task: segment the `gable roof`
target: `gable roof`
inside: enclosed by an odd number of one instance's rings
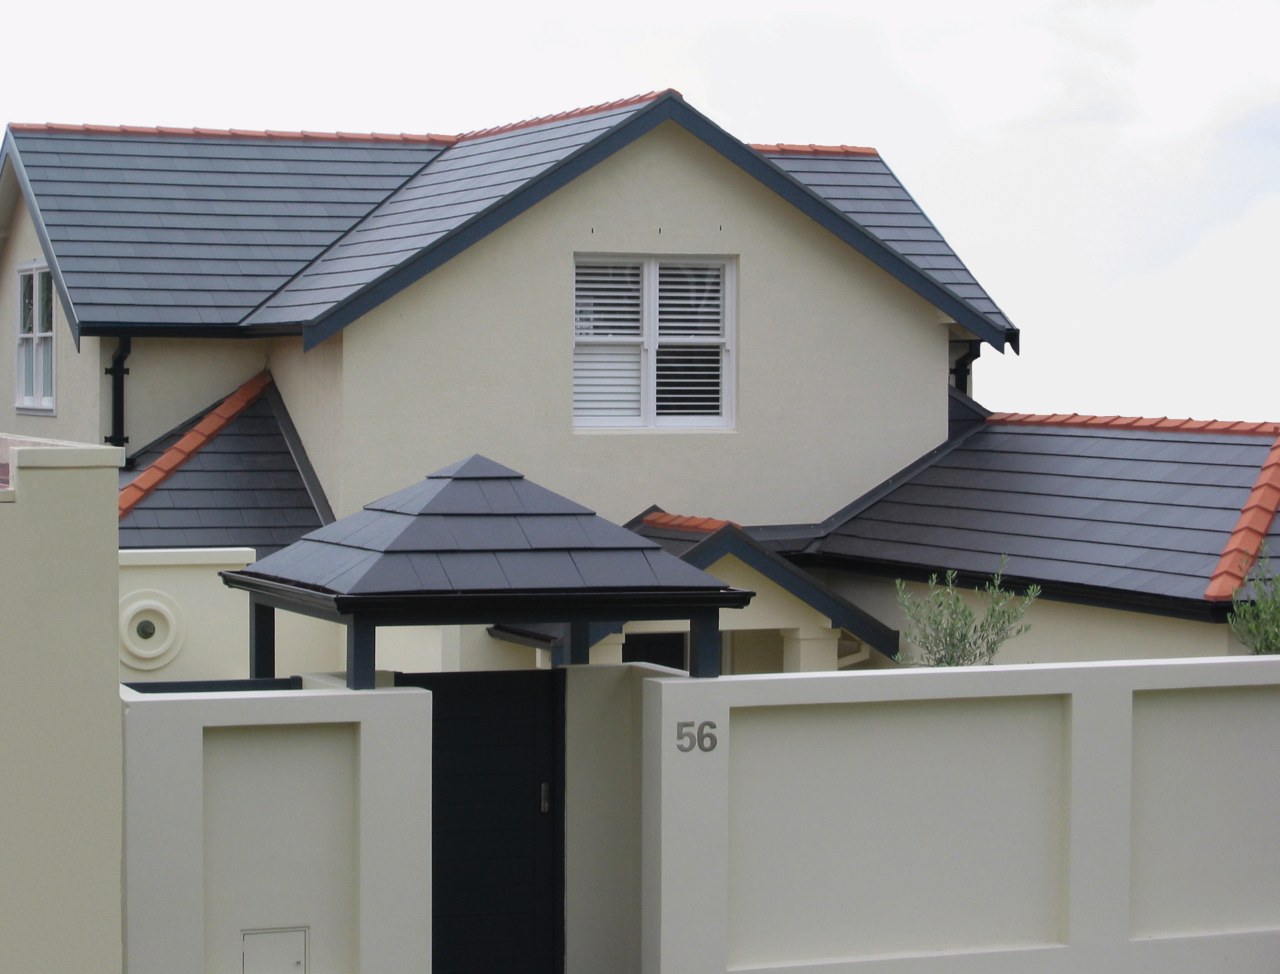
[[[831,589],[807,572],[764,547],[733,522],[713,518],[673,515],[654,506],[627,523],[627,527],[641,536],[655,539],[666,549],[695,567],[709,570],[724,557],[733,556],[797,599],[829,618],[833,626],[848,631],[876,650],[895,659],[899,649],[899,634]]]
[[[660,546],[602,518],[581,505],[525,479],[523,475],[482,456],[476,455],[439,470],[420,482],[366,505],[362,510],[313,532],[286,548],[238,572],[223,573],[229,585],[261,592],[290,592],[295,599],[342,614],[357,611],[440,610],[456,621],[474,611],[474,621],[491,621],[521,610],[531,619],[569,618],[556,611],[592,609],[608,618],[629,618],[647,608],[708,608],[746,605],[752,593],[739,591],[666,553]]]
[[[998,413],[824,523],[799,556],[912,575],[954,569],[968,575],[990,575],[1007,555],[1006,576],[1013,582],[1039,582],[1050,595],[1221,619],[1223,601],[1242,583],[1262,543],[1280,544],[1280,525],[1274,524],[1280,493],[1280,425],[1067,415],[1040,416]]]
[[[264,372],[252,378],[205,413],[182,424],[130,458],[134,466],[121,472],[119,507],[120,548],[253,547],[260,558],[291,543],[333,517],[269,373]]]
[[[14,167],[76,334],[229,335],[303,333],[308,347],[324,339],[666,120],[680,125],[995,348],[1017,347],[1018,332],[1002,317],[882,162],[855,157],[877,169],[873,175],[846,173],[824,180],[794,161],[791,147],[768,146],[765,154],[731,137],[671,90],[460,136],[404,136],[11,125],[0,153],[0,168]],[[899,213],[872,217],[885,202]],[[892,231],[890,223],[906,218],[911,225]]]

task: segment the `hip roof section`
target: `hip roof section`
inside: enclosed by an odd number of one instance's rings
[[[1238,424],[1165,419],[997,414],[919,466],[845,510],[806,553],[912,573],[953,569],[972,575],[992,574],[1006,557],[1005,573],[1011,580],[1042,583],[1052,593],[1171,608],[1222,602],[1241,586],[1262,545],[1280,542],[1274,516],[1280,500],[1280,449],[1277,424]]]

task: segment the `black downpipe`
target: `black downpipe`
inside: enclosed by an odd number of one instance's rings
[[[975,340],[966,342],[967,350],[958,357],[951,370],[952,381],[955,388],[966,395],[970,395],[970,380],[972,363],[978,359],[981,353],[982,345],[981,341]]]
[[[105,369],[105,374],[112,378],[111,398],[111,434],[104,439],[107,444],[122,447],[128,445],[129,439],[125,434],[125,387],[124,378],[131,371],[124,365],[131,352],[131,337],[122,335],[118,342],[110,367]],[[132,469],[133,460],[126,460],[126,469]]]

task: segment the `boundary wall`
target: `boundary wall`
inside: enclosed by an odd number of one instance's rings
[[[1280,846],[1273,821],[1280,781],[1280,661],[1270,657],[732,677],[715,680],[649,679],[644,685],[642,961],[643,971],[839,974],[1204,974],[1272,970],[1280,953]]]

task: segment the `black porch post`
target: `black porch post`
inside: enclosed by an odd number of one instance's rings
[[[708,609],[690,616],[689,656],[689,672],[691,677],[700,678],[713,678],[721,675],[721,646],[718,622],[718,609]]]
[[[347,624],[347,687],[354,690],[373,689],[376,657],[376,624],[366,616],[354,615]]]
[[[584,665],[589,663],[590,644],[589,639],[589,623],[585,621],[574,621],[569,624],[569,644],[568,663],[575,665]]]
[[[249,625],[249,643],[250,647],[249,674],[250,678],[273,678],[275,674],[275,607],[255,601],[251,601]]]

